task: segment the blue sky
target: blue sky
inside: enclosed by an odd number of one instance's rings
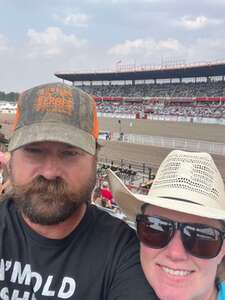
[[[54,75],[55,72],[92,71],[96,70],[125,68],[134,66],[202,62],[220,60],[225,60],[225,0],[82,0],[78,1],[74,0],[0,0],[0,91],[11,91],[20,92],[35,85],[58,80]]]

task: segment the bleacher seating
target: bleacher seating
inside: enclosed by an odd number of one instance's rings
[[[225,119],[225,101],[219,102],[218,97],[225,97],[225,81],[207,81],[209,82],[164,83],[127,85],[123,84],[118,85],[82,85],[80,88],[100,99],[97,103],[97,108],[99,112],[106,114],[124,114],[122,115],[131,114],[135,116],[140,113],[146,117],[153,116],[158,116],[193,117],[206,118]],[[211,100],[209,101],[196,102],[195,99],[199,97],[215,97],[215,102]],[[107,101],[103,99],[106,97],[121,97],[125,99],[122,101]],[[191,99],[185,102],[185,98]],[[172,100],[176,98],[176,102]]]
[[[209,82],[203,82],[171,83],[144,84],[128,85],[117,85],[83,85],[79,87],[85,91],[93,95],[100,97],[113,97],[117,96],[128,97],[204,97],[225,96],[225,81],[211,81]]]

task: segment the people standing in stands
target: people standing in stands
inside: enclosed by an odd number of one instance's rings
[[[225,300],[225,244],[224,240],[225,234],[225,201],[224,182],[211,156],[207,153],[199,153],[174,150],[164,160],[159,168],[148,195],[135,194],[129,191],[118,177],[110,171],[109,178],[114,197],[122,210],[131,220],[136,219],[137,233],[141,246],[140,251],[141,263],[148,282],[161,300]]]
[[[157,299],[151,288],[147,284],[139,262],[139,247],[135,232],[124,223],[90,204],[92,192],[96,182],[96,167],[98,148],[98,123],[95,102],[91,96],[74,87],[59,83],[49,83],[32,88],[22,93],[19,98],[13,133],[8,148],[11,154],[9,165],[9,174],[12,185],[12,192],[0,204],[0,297],[6,299],[23,299],[32,300],[37,299],[122,300]]]

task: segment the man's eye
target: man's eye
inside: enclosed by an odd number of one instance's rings
[[[63,154],[65,156],[76,156],[80,154],[76,151],[64,151]]]
[[[25,147],[24,150],[25,151],[32,154],[37,154],[42,152],[39,148]]]

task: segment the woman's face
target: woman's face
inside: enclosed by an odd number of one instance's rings
[[[187,252],[184,248],[181,240],[180,231],[176,231],[175,235],[168,245],[166,247],[159,249],[153,249],[141,243],[140,257],[143,270],[147,279],[161,300],[202,300],[217,299],[212,295],[216,294],[215,280],[217,268],[225,254],[225,243],[223,246],[219,254],[214,258],[210,259],[201,259],[193,256]],[[222,225],[219,221],[182,213],[153,206],[148,206],[145,211],[145,215],[164,217],[176,221],[187,223],[199,223],[215,227],[221,229]]]

